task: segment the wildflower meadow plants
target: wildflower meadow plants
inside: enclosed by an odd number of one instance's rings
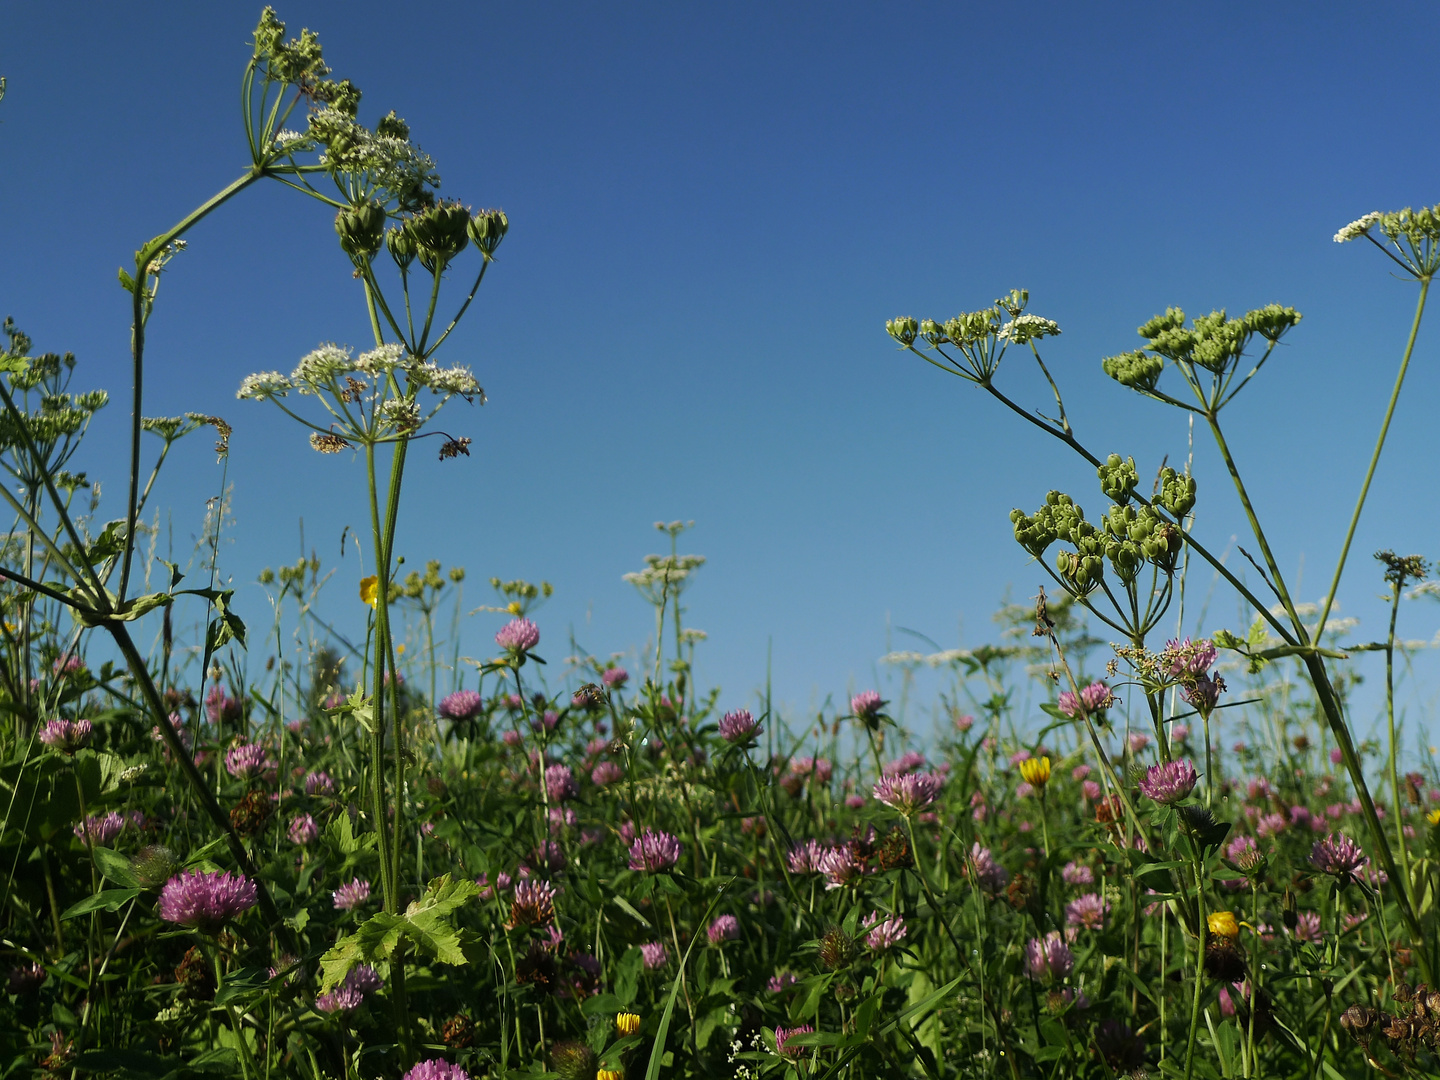
[[[146,245],[119,278],[132,303],[132,417],[123,515],[102,523],[100,494],[81,471],[87,425],[109,396],[74,388],[74,357],[40,354],[12,322],[0,362],[0,492],[15,519],[0,555],[1,968],[0,1075],[428,1080],[875,1077],[1294,1077],[1436,1074],[1440,1027],[1436,964],[1440,773],[1408,769],[1394,712],[1395,619],[1402,597],[1425,595],[1426,559],[1379,553],[1393,616],[1385,643],[1388,750],[1370,774],[1345,709],[1355,665],[1328,618],[1349,538],[1325,602],[1313,610],[1293,601],[1226,442],[1220,414],[1301,320],[1287,307],[1189,318],[1172,309],[1141,327],[1142,347],[1101,364],[1121,384],[1210,428],[1252,525],[1272,609],[1196,537],[1197,478],[1165,467],[1147,487],[1132,459],[1085,448],[1041,355],[1061,328],[1029,312],[1023,291],[945,323],[894,320],[889,332],[908,349],[974,383],[1093,464],[1109,509],[1095,519],[1062,492],[1011,518],[1016,539],[1050,578],[1033,605],[1004,607],[997,644],[886,660],[948,673],[930,737],[917,735],[904,699],[853,686],[806,719],[697,683],[686,590],[706,561],[679,548],[689,522],[657,523],[669,549],[624,578],[654,610],[655,637],[634,654],[588,655],[544,617],[550,585],[492,578],[482,657],[461,655],[463,568],[403,559],[396,540],[411,449],[430,445],[445,469],[470,454],[456,407],[485,400],[474,373],[440,354],[469,308],[509,229],[506,215],[439,198],[437,169],[393,112],[362,122],[357,86],[333,77],[310,30],[293,37],[267,8],[242,78],[242,164],[236,180]],[[316,451],[364,471],[365,573],[343,593],[367,632],[353,643],[315,617],[330,572],[316,556],[260,574],[275,620],[262,636],[239,621],[219,565],[225,481],[188,566],[160,559],[146,518],[155,476],[174,446],[206,428],[226,464],[231,425],[215,415],[144,416],[145,337],[164,275],[179,272],[190,227],[265,181],[325,206],[354,285],[362,340],[326,327],[316,348],[245,377],[238,398],[284,411]],[[1370,240],[1420,284],[1420,304],[1394,392],[1398,396],[1436,264],[1437,214],[1424,210],[1362,217],[1336,240]],[[1245,630],[1186,637],[1169,620],[1195,559],[1213,564],[1255,614]],[[994,383],[1010,347],[1028,350],[1055,392],[1055,418],[1029,414]],[[279,662],[246,663],[261,636]]]

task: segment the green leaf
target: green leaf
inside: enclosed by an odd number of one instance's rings
[[[218,1007],[268,988],[271,981],[266,968],[253,967],[243,969],[225,977],[224,982],[215,995],[214,1002]]]
[[[329,824],[326,829],[327,839],[338,848],[341,853],[347,856],[354,854],[360,848],[360,843],[354,835],[351,819],[347,813],[339,813]]]
[[[139,896],[142,891],[140,888],[126,888],[104,890],[85,898],[64,911],[61,916],[62,921],[100,910],[112,912]]]
[[[648,929],[651,928],[651,923],[632,905],[623,896],[615,895],[612,899],[612,903],[621,910],[635,919]]]
[[[130,860],[115,850],[104,847],[94,847],[93,852],[95,863],[105,877],[128,888],[138,888],[140,883],[133,873]]]
[[[404,935],[407,924],[403,917],[381,911],[370,918],[353,933],[342,938],[321,957],[322,981],[321,992],[328,991],[340,983],[354,966],[362,963],[388,959]]]
[[[666,1005],[662,1015],[643,1080],[657,1080],[661,1068],[665,1044],[681,983],[678,973],[673,981]],[[733,878],[717,890],[700,921],[700,925],[707,923],[711,914]],[[700,937],[698,929],[692,937],[680,964],[680,972],[683,972],[691,953]]]
[[[133,277],[123,267],[118,269],[118,281],[125,290],[133,293],[135,286]]]
[[[586,998],[581,1007],[581,1011],[585,1016],[612,1015],[625,1011],[623,1002],[613,994],[603,993]]]
[[[227,840],[224,836],[209,842],[190,854],[184,864],[187,869],[197,867],[203,862],[209,861],[210,855],[226,846]]]
[[[152,611],[173,601],[173,597],[170,593],[160,592],[136,597],[126,602],[115,616],[119,621],[135,621]]]
[[[127,1078],[155,1080],[168,1076],[177,1070],[183,1063],[177,1058],[165,1057],[145,1051],[115,1047],[85,1051],[75,1059],[74,1064],[80,1071],[107,1073],[118,1071]]]

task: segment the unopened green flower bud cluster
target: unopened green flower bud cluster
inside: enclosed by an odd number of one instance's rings
[[[417,258],[422,266],[433,275],[441,274],[472,241],[488,263],[508,230],[508,218],[502,210],[483,210],[474,214],[456,203],[442,202],[405,217],[400,224],[387,228],[389,218],[383,205],[372,201],[338,211],[334,225],[342,248],[358,268],[367,266],[384,246],[400,271],[406,273]]]
[[[1272,346],[1302,318],[1295,309],[1272,304],[1248,312],[1241,318],[1229,318],[1224,309],[1194,318],[1187,327],[1185,311],[1171,306],[1138,328],[1138,333],[1148,343],[1140,349],[1105,358],[1101,364],[1105,373],[1123,385],[1145,392],[1155,392],[1168,359],[1193,380],[1197,368],[1222,378],[1231,372],[1256,335]]]
[[[1040,559],[1056,540],[1069,544],[1074,550],[1060,552],[1056,558],[1056,572],[1073,595],[1084,598],[1102,583],[1106,563],[1121,582],[1129,586],[1148,562],[1166,575],[1173,574],[1185,538],[1177,522],[1194,507],[1195,481],[1167,467],[1161,472],[1154,504],[1135,499],[1139,477],[1133,459],[1112,454],[1097,470],[1101,488],[1113,503],[1097,527],[1086,519],[1083,509],[1067,494],[1053,490],[1047,494],[1045,503],[1031,516],[1016,508],[1009,514],[1017,541],[1032,556]]]
[[[0,355],[0,371],[4,371],[10,395],[15,401],[15,410],[0,409],[0,453],[30,442],[43,453],[79,435],[97,412],[108,404],[108,393],[100,390],[78,393],[68,392],[69,379],[75,365],[74,354],[59,355],[51,353],[30,357],[31,340],[7,318],[3,326],[10,344]],[[69,455],[63,452],[57,466]]]

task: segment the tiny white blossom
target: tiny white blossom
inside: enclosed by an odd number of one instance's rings
[[[430,387],[435,394],[455,394],[471,397],[478,395],[483,396],[483,391],[478,382],[467,368],[459,365],[443,369],[432,362],[427,362],[410,373],[412,379],[416,382]]]
[[[340,374],[354,368],[351,358],[351,350],[328,342],[302,358],[289,378],[301,393],[313,393],[316,388],[327,384]]]
[[[237,399],[247,399],[262,400],[272,397],[284,397],[292,387],[290,380],[277,371],[255,373],[245,377],[237,393]]]
[[[131,766],[122,771],[119,778],[121,782],[129,783],[133,782],[143,775],[148,770],[148,765],[143,763],[137,765]]]
[[[1028,314],[1022,314],[1002,326],[997,335],[1000,340],[1010,341],[1015,344],[1022,344],[1049,336],[1058,336],[1061,332],[1057,323],[1051,320]]]
[[[293,145],[308,142],[310,137],[304,133],[288,129],[283,129],[275,134],[274,143],[277,149],[285,149]]]
[[[1350,241],[1366,234],[1368,230],[1380,221],[1382,216],[1381,212],[1371,212],[1345,226],[1334,235],[1334,242],[1341,243]]]
[[[374,376],[383,374],[401,365],[406,354],[403,346],[393,343],[388,343],[361,354],[356,362],[356,368],[365,373]]]
[[[403,399],[389,399],[382,404],[380,410],[381,417],[385,424],[403,433],[416,430],[420,425],[420,410],[414,402]]]

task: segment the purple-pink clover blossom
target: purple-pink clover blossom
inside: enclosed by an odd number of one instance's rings
[[[1311,862],[1319,871],[1335,876],[1343,884],[1353,878],[1369,861],[1361,849],[1353,840],[1341,833],[1332,833],[1323,840],[1315,842],[1312,849]]]
[[[864,921],[863,926],[868,932],[865,938],[867,946],[873,951],[878,952],[892,947],[907,936],[907,928],[903,918],[897,915],[888,915],[883,917],[875,910]]]
[[[1060,712],[1071,719],[1080,716],[1082,704],[1086,715],[1092,716],[1105,711],[1117,704],[1119,700],[1108,685],[1102,681],[1096,681],[1082,688],[1078,695],[1072,691],[1065,691],[1060,694],[1057,706]]]
[[[334,908],[340,910],[350,911],[365,904],[369,899],[371,892],[371,885],[369,881],[356,878],[333,891],[332,900]]]
[[[1173,805],[1189,795],[1197,783],[1198,775],[1192,763],[1187,760],[1177,760],[1150,766],[1138,785],[1142,794],[1161,805]]]
[[[258,893],[254,882],[243,876],[226,872],[185,871],[169,879],[161,890],[158,906],[160,919],[208,932],[215,932],[226,922],[258,903]]]
[[[734,915],[725,914],[717,917],[707,929],[707,936],[711,944],[718,945],[726,941],[737,940],[740,936],[740,928],[738,920]]]
[[[496,642],[504,649],[517,653],[528,652],[538,645],[540,638],[538,627],[528,619],[522,617],[513,620],[498,631],[495,636]]]
[[[880,694],[874,690],[866,690],[859,692],[852,696],[850,703],[852,712],[856,717],[869,722],[878,716],[885,703]]]
[[[629,866],[632,871],[654,873],[670,870],[676,865],[684,847],[676,837],[666,832],[647,830],[635,839],[630,848]]]
[[[724,740],[733,745],[742,745],[750,742],[764,731],[748,709],[739,709],[725,714],[719,722],[719,733]]]
[[[483,709],[483,699],[477,691],[461,689],[449,694],[441,700],[437,711],[442,717],[457,722],[473,720]]]
[[[259,744],[239,744],[228,750],[225,756],[225,767],[232,777],[243,780],[255,780],[275,769],[275,762],[269,757],[268,748]]]
[[[1051,931],[1042,938],[1030,939],[1025,948],[1027,970],[1031,978],[1044,983],[1068,977],[1074,966],[1074,955],[1060,932]]]
[[[459,1066],[437,1058],[419,1062],[402,1076],[402,1080],[470,1080],[469,1074]]]
[[[943,777],[929,773],[916,772],[898,776],[882,776],[874,785],[872,791],[874,798],[907,817],[932,805],[944,785]]]
[[[90,743],[93,730],[91,720],[80,720],[54,719],[45,723],[38,736],[44,745],[71,755]]]

